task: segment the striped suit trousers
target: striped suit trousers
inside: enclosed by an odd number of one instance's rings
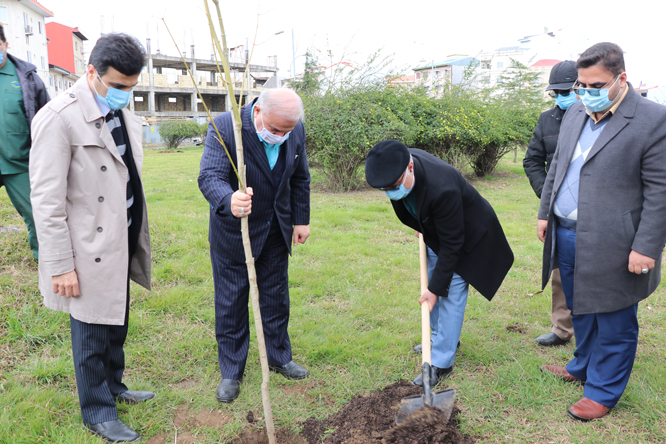
[[[218,358],[222,379],[242,380],[249,347],[249,316],[248,311],[249,281],[245,262],[235,262],[221,256],[211,249],[211,258],[213,270],[215,293],[216,337],[218,345]],[[268,359],[271,364],[284,365],[292,360],[291,345],[288,333],[289,309],[288,270],[288,250],[281,233],[276,230],[270,233],[259,256],[255,260],[260,306]]]
[[[70,316],[71,338],[75,373],[83,423],[94,424],[118,419],[115,397],[129,389],[121,382],[125,367],[125,360],[123,346],[127,337],[129,312],[129,280],[128,278],[126,309],[124,325],[116,325],[91,324],[79,321]]]

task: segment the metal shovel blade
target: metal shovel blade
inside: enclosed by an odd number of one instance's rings
[[[417,395],[408,397],[402,399],[400,407],[396,417],[396,424],[401,424],[407,417],[428,405],[425,401],[425,395]],[[455,389],[449,389],[433,394],[432,404],[431,406],[443,411],[446,417],[446,421],[448,422],[451,416],[455,399]]]
[[[450,389],[436,393],[433,393],[431,389],[431,378],[433,374],[433,370],[429,362],[424,362],[422,370],[422,380],[424,395],[411,396],[402,399],[400,408],[396,417],[396,424],[400,424],[404,421],[411,415],[427,406],[433,407],[443,411],[448,422],[452,413],[455,397],[455,389]]]

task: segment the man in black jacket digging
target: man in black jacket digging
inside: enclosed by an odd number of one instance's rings
[[[523,162],[525,171],[536,194],[540,199],[543,186],[557,146],[561,122],[566,111],[577,99],[572,88],[578,76],[574,61],[563,61],[554,66],[550,74],[549,85],[546,89],[556,102],[556,106],[544,112],[540,116],[532,138],[529,143],[525,158]],[[535,339],[535,343],[545,347],[560,346],[568,343],[573,335],[571,312],[567,307],[560,276],[559,269],[554,269],[552,275],[552,312],[551,317],[552,329],[550,333],[543,334]]]
[[[463,322],[469,284],[490,301],[494,297],[513,262],[513,254],[497,217],[491,206],[462,176],[456,169],[440,159],[418,149],[409,149],[399,141],[385,140],[374,146],[368,154],[365,169],[368,184],[385,192],[390,199],[396,214],[402,223],[423,234],[425,244],[438,256],[427,290],[420,296],[419,303],[428,302],[431,312],[431,326],[433,334],[431,386],[436,385],[441,379],[451,373]],[[414,384],[423,383],[418,377]]]

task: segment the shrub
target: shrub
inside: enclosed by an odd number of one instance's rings
[[[305,110],[306,143],[312,164],[321,168],[330,186],[339,191],[350,191],[361,185],[361,169],[368,151],[376,143],[389,138],[400,140],[408,146],[421,149],[443,159],[460,170],[469,165],[477,176],[483,177],[492,173],[500,159],[518,145],[526,145],[545,105],[541,85],[537,85],[537,73],[529,72],[525,66],[515,62],[500,79],[497,85],[489,88],[475,78],[477,72],[474,66],[469,67],[461,84],[443,84],[438,96],[434,97],[422,88],[389,87],[384,76],[379,80],[368,74],[374,72],[372,59],[365,67],[338,82],[316,82],[316,70],[310,71],[311,77],[297,85],[304,100]],[[310,60],[310,64],[315,65],[317,60]]]
[[[350,191],[358,188],[361,184],[362,171],[360,167],[364,164],[367,152],[375,144],[386,139],[394,139],[403,140],[409,137],[410,127],[396,115],[397,110],[391,107],[394,92],[389,89],[362,88],[352,91],[339,91],[327,93],[321,97],[311,96],[304,96],[305,113],[306,143],[311,163],[321,168],[330,186],[337,191]]]
[[[167,149],[175,149],[187,138],[195,137],[201,134],[201,129],[199,124],[194,121],[170,121],[160,124],[159,133]]]

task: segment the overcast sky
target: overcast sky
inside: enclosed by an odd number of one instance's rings
[[[424,64],[420,60],[443,60],[450,54],[477,55],[480,51],[518,44],[517,40],[525,36],[563,29],[578,37],[571,44],[580,50],[600,41],[611,41],[623,47],[629,80],[637,86],[640,81],[666,86],[666,67],[664,27],[666,4],[663,0],[639,3],[640,8],[633,8],[631,3],[612,0],[594,4],[577,1],[497,0],[446,1],[442,0],[397,1],[353,0],[319,1],[294,0],[272,1],[245,0],[229,1],[221,0],[228,39],[229,48],[245,44],[246,39],[258,42],[252,61],[257,64],[266,64],[268,56],[277,55],[281,76],[289,77],[292,60],[292,29],[294,37],[297,74],[302,72],[305,50],[316,47],[323,55],[329,48],[336,56],[336,62],[341,58],[353,64],[360,64],[372,53],[380,48],[385,55],[392,55],[395,66],[407,70]],[[182,51],[194,44],[197,58],[211,58],[210,38],[202,0],[122,0],[106,1],[38,0],[54,13],[54,21],[73,27],[78,27],[93,42],[104,32],[125,32],[133,34],[145,44],[146,37],[151,37],[153,53],[158,47],[163,53],[174,55],[178,54],[161,20],[165,19]],[[327,63],[322,55],[320,63]]]

